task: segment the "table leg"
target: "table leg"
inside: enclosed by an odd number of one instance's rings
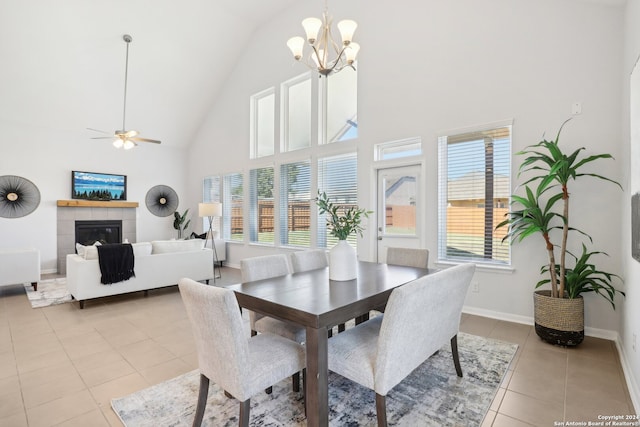
[[[312,427],[320,427],[328,426],[328,347],[327,328],[317,328],[306,327],[306,341],[307,387],[306,391],[307,417],[307,426]]]

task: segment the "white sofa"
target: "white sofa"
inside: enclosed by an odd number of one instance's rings
[[[212,250],[204,247],[204,240],[198,239],[190,240],[175,240],[144,242],[132,244],[134,252],[134,268],[135,276],[126,281],[105,285],[101,283],[101,275],[96,246],[82,247],[78,254],[67,255],[66,264],[67,271],[66,284],[73,298],[80,302],[80,309],[84,308],[84,301],[88,299],[159,288],[169,286],[176,285],[181,278],[187,277],[197,281],[213,279],[213,255]]]
[[[4,249],[0,251],[0,286],[4,286],[27,283],[31,283],[35,290],[37,290],[37,283],[40,279],[40,252],[36,249]]]

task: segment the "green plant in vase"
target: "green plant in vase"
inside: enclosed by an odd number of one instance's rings
[[[183,232],[187,229],[190,224],[190,220],[191,219],[187,220],[187,216],[190,209],[186,209],[182,215],[177,211],[174,212],[174,221],[173,226],[178,232],[178,239],[181,239],[183,235]]]

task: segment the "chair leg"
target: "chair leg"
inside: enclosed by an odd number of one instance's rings
[[[300,372],[296,372],[296,373],[292,375],[292,388],[294,392],[299,392],[300,390]]]
[[[200,373],[200,382],[198,399],[197,406],[193,423],[193,427],[200,427],[202,423],[204,413],[208,394],[209,384],[209,379],[204,375]]]
[[[457,335],[454,335],[451,339],[451,346],[453,359],[456,371],[458,377],[463,377],[463,375],[459,359],[459,356],[457,342]]]
[[[381,395],[376,392],[376,405],[377,421],[378,427],[387,427],[386,410],[386,396]]]
[[[342,323],[338,325],[338,333],[344,332],[346,328],[346,325],[343,323]]]
[[[305,418],[307,415],[307,404],[306,395],[307,385],[306,372],[306,368],[303,368],[302,372],[303,374],[303,398],[305,414]]]
[[[251,330],[251,335],[252,337],[257,335],[257,331],[253,330]]]
[[[266,388],[265,391],[266,394],[272,394],[273,389],[271,385],[270,387]]]
[[[240,403],[239,426],[242,427],[247,427],[249,426],[250,414],[250,398],[245,401]]]

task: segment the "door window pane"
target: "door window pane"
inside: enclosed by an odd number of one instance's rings
[[[416,236],[416,213],[417,181],[415,175],[392,174],[384,175],[383,181],[384,195],[384,210],[385,214],[384,231],[384,235],[393,235]]]

